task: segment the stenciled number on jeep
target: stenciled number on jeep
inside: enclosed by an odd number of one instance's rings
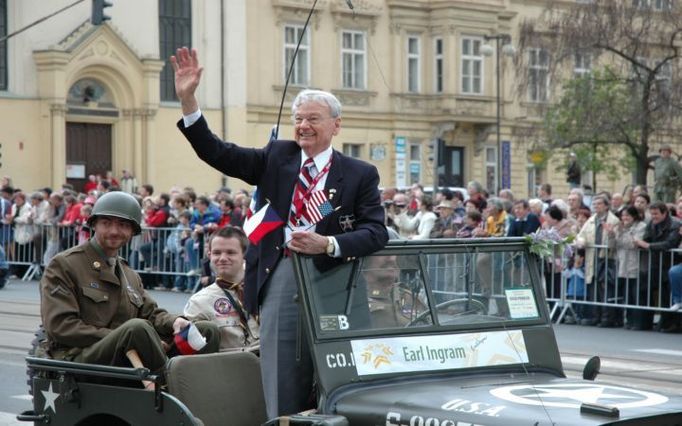
[[[386,421],[385,426],[483,426],[478,424],[467,422],[463,422],[447,419],[441,419],[430,417],[425,418],[418,415],[411,416],[409,422],[401,422],[402,417],[400,413],[392,412],[388,412],[386,416]]]

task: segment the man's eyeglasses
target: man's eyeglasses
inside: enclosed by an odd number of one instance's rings
[[[311,116],[299,116],[297,115],[293,117],[294,124],[298,125],[302,124],[304,120],[308,122],[309,125],[317,125],[321,123],[321,122],[330,118],[332,117],[323,117],[315,115]]]

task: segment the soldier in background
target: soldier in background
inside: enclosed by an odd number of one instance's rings
[[[654,168],[654,177],[655,181],[654,192],[655,201],[661,201],[665,203],[674,203],[676,199],[676,195],[678,187],[682,182],[682,167],[676,160],[671,157],[672,151],[670,145],[665,144],[659,149],[660,157],[655,161]]]
[[[579,188],[581,183],[581,171],[580,166],[577,160],[577,155],[572,152],[569,155],[569,161],[567,171],[567,183],[569,183],[571,189],[575,188]]]

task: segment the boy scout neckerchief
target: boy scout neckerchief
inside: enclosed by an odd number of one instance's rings
[[[251,331],[248,325],[248,314],[244,310],[240,300],[236,300],[228,290],[235,291],[238,295],[242,285],[241,283],[233,283],[222,278],[218,277],[216,280],[216,284],[221,288],[233,307],[236,309],[240,318],[240,322],[244,333],[244,344],[248,344],[248,337],[251,336]]]

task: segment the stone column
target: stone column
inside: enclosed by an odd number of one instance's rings
[[[67,109],[66,104],[58,103],[54,103],[50,105],[50,140],[51,176],[51,186],[56,189],[60,188],[62,184],[66,182],[66,129],[65,122]]]

